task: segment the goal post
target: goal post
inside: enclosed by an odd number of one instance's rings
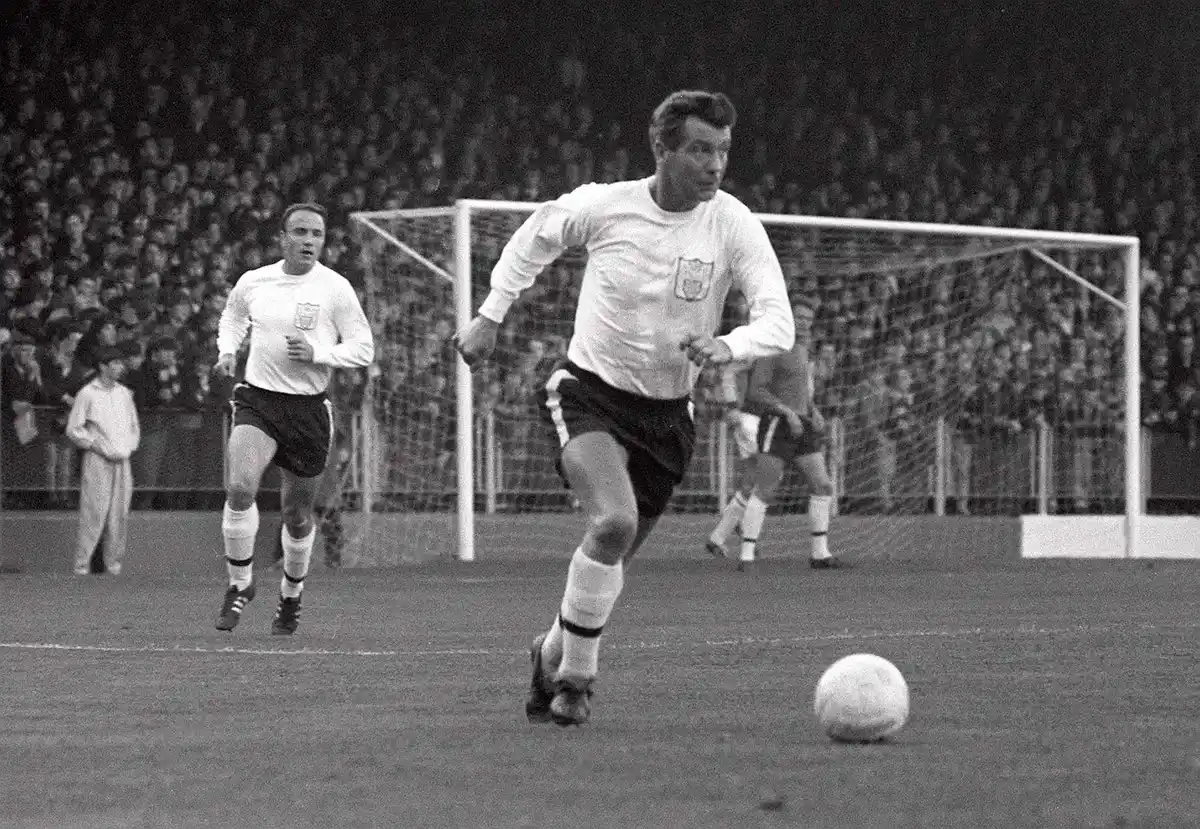
[[[1074,511],[1121,519],[1118,544],[1126,557],[1138,550],[1143,510],[1139,330],[1139,243],[1136,237],[861,219],[759,214],[795,291],[812,289],[828,300],[818,314],[818,337],[850,355],[827,376],[823,399],[831,401],[829,454],[844,545],[890,551],[914,519],[970,510],[969,504],[1011,503],[1019,513]],[[550,550],[571,542],[582,525],[553,468],[557,448],[538,421],[532,400],[540,374],[568,342],[585,251],[571,250],[549,267],[506,318],[495,364],[473,376],[463,361],[443,346],[441,369],[429,366],[430,332],[465,327],[488,290],[488,274],[504,243],[538,203],[465,199],[451,207],[353,213],[367,283],[366,304],[385,359],[424,365],[429,376],[383,367],[372,423],[363,425],[377,456],[361,462],[380,491],[364,499],[366,529],[357,542],[368,557],[383,562],[445,555],[472,562],[481,525],[488,540],[482,552],[515,543]],[[1074,303],[1077,328],[1058,344],[1089,346],[1093,321],[1112,315],[1120,319],[1120,376],[1098,381],[1111,398],[1086,424],[1027,425],[1009,435],[974,416],[977,390],[953,378],[947,359],[990,359],[989,349],[1005,350],[989,319],[1004,330],[1004,316],[1044,315],[1049,309],[1028,306],[1036,282]],[[721,417],[705,419],[696,458],[669,511],[685,518],[656,531],[663,544],[702,545],[708,528],[697,516],[715,519],[723,497],[732,492],[733,442]],[[908,427],[889,423],[896,407],[882,400],[883,426],[871,419],[872,382],[886,375],[880,396],[908,400]],[[943,348],[907,367],[902,356],[927,325]],[[775,510],[794,514],[805,499],[793,480]],[[881,307],[888,320],[867,324],[854,314]],[[1021,295],[1027,304],[1005,311],[988,302]],[[918,366],[934,366],[939,382],[927,382]],[[987,370],[973,373],[985,387]],[[931,388],[908,392],[905,383]]]

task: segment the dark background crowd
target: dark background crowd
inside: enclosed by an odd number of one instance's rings
[[[873,3],[703,2],[669,10],[616,3],[393,5],[371,0],[355,4],[195,3],[169,9],[145,2],[47,0],[5,7],[0,65],[0,314],[5,430],[11,434],[25,407],[51,407],[37,445],[53,490],[69,483],[72,454],[60,425],[100,346],[118,345],[130,356],[129,382],[150,435],[140,468],[152,481],[171,475],[166,424],[215,416],[229,391],[212,376],[217,321],[229,288],[243,271],[274,260],[280,210],[293,201],[320,201],[331,213],[324,261],[365,289],[366,271],[350,211],[449,205],[459,197],[545,200],[587,181],[617,181],[653,171],[644,126],[650,109],[672,88],[725,89],[740,109],[727,188],[757,211],[1139,235],[1141,242],[1143,423],[1196,441],[1200,433],[1200,243],[1196,186],[1200,125],[1200,73],[1195,73],[1194,16],[1184,4],[988,4],[917,1],[881,13]],[[827,256],[832,234],[808,233],[778,242],[791,292],[817,303],[816,352],[821,403],[837,416],[864,418],[901,440],[923,409],[954,412],[964,428],[1025,428],[1039,420],[1096,428],[1120,424],[1120,313],[1031,257],[996,255],[943,266],[902,262],[885,275],[851,273]],[[379,322],[381,399],[415,400],[444,447],[454,362],[445,358],[453,311],[430,279],[393,284]],[[568,264],[547,275],[508,334],[499,367],[479,380],[485,406],[507,414],[516,431],[538,367],[562,353],[568,332],[560,321],[578,286]],[[1124,295],[1120,260],[1109,252],[1062,253],[1071,268],[1118,299]],[[499,247],[477,249],[481,277]],[[366,378],[352,376],[342,386],[360,392]],[[859,404],[873,397],[883,401],[873,414]]]

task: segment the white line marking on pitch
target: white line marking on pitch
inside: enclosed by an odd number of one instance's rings
[[[868,640],[937,638],[958,639],[981,638],[993,636],[1049,636],[1103,634],[1118,631],[1154,631],[1164,629],[1151,623],[1130,626],[1082,625],[1058,627],[1025,626],[1008,628],[967,628],[884,631],[875,630],[834,632],[793,637],[767,638],[747,637],[698,640],[637,640],[606,645],[605,649],[611,651],[644,651],[678,648],[775,647],[802,644],[816,644],[850,640]],[[0,649],[57,652],[90,652],[114,654],[135,654],[140,653],[289,656],[385,657],[410,658],[476,656],[524,657],[528,651],[496,648],[451,648],[418,650],[297,648],[293,649],[206,646],[202,645],[102,645],[25,642],[0,642]],[[1199,627],[1200,623],[1184,623],[1168,626],[1173,629]]]

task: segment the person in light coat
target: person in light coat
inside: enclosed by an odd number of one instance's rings
[[[106,571],[114,576],[120,573],[125,552],[133,486],[130,458],[140,443],[139,421],[131,390],[119,381],[125,369],[124,355],[116,347],[102,347],[97,354],[98,375],[81,389],[75,398],[67,421],[66,434],[83,452],[80,486],[80,520],[74,563],[75,575],[88,575],[91,555],[102,539],[102,555]]]

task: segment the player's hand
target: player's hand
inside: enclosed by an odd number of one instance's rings
[[[710,335],[690,335],[680,343],[680,349],[686,352],[689,360],[700,367],[725,365],[733,360],[732,352],[726,343]]]
[[[230,377],[234,375],[236,368],[236,356],[233,354],[221,354],[213,368],[213,369],[219,376]]]
[[[486,361],[495,349],[500,324],[483,315],[476,315],[464,329],[454,335],[451,342],[471,370]]]
[[[314,350],[311,344],[301,337],[293,335],[286,336],[288,357],[295,361],[309,363],[313,362]]]

